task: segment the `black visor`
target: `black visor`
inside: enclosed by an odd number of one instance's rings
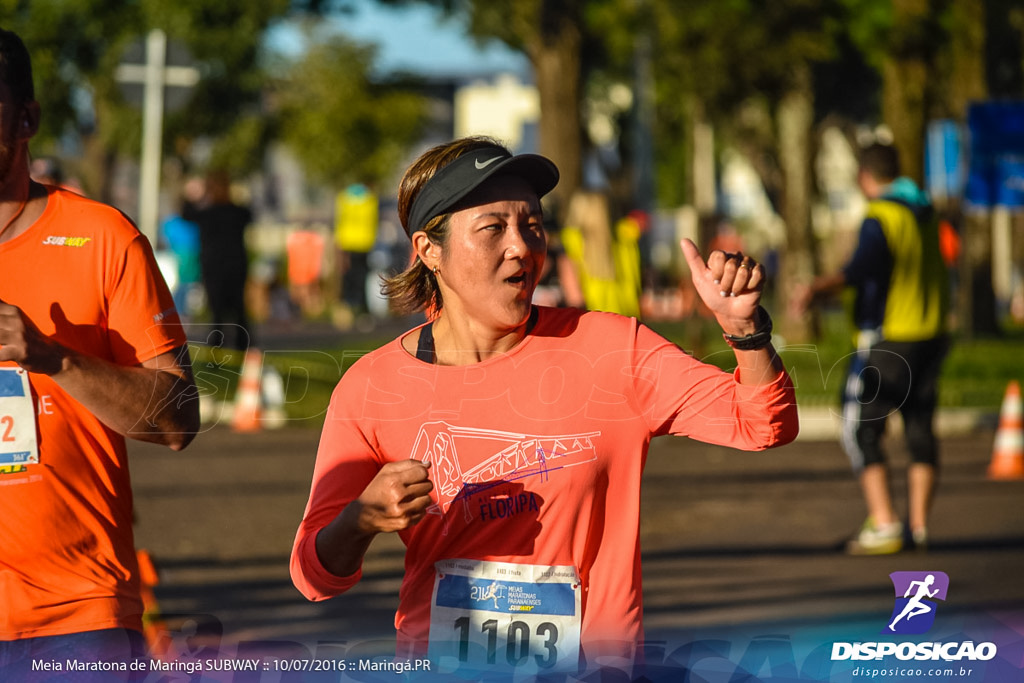
[[[540,199],[557,185],[559,173],[553,162],[540,155],[526,154],[512,156],[504,149],[497,147],[483,147],[462,156],[440,169],[426,182],[413,202],[405,229],[410,236],[416,231],[424,229],[430,220],[449,211],[486,180],[499,174],[520,177],[532,186]]]

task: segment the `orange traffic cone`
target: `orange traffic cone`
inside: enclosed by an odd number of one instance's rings
[[[262,353],[256,349],[249,349],[245,355],[235,399],[234,412],[232,422],[232,430],[239,432],[252,432],[261,430],[261,395]]]
[[[999,425],[996,434],[992,460],[988,469],[988,476],[992,479],[1024,479],[1024,426],[1022,416],[1022,406],[1020,384],[1013,379],[1008,385],[1001,409]]]

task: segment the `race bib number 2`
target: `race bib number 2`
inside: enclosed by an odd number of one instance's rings
[[[35,413],[26,371],[20,368],[0,368],[0,467],[38,463],[39,457],[35,419]]]
[[[489,670],[504,668],[513,669],[519,674],[554,670],[576,670],[579,662],[581,611],[580,582],[575,568],[570,566],[544,566],[454,559],[435,563],[436,575],[432,600],[429,650],[431,658],[437,661]]]

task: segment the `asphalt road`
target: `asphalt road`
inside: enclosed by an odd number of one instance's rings
[[[894,606],[889,573],[896,571],[943,571],[950,577],[950,590],[941,612],[947,632],[968,631],[981,622],[1010,642],[1003,650],[1021,666],[1024,637],[1024,481],[991,481],[986,476],[994,435],[990,430],[943,440],[943,473],[931,523],[929,552],[865,558],[845,557],[840,546],[863,520],[863,505],[842,453],[833,441],[802,441],[764,453],[743,453],[682,439],[659,438],[652,447],[644,482],[642,528],[645,623],[651,640],[673,644],[725,634],[739,644],[733,658],[762,636],[782,634],[796,650],[811,648],[806,633],[847,632],[877,636]],[[393,636],[392,621],[402,574],[403,549],[396,537],[377,537],[367,558],[362,582],[348,594],[320,603],[308,603],[291,585],[288,570],[289,550],[306,501],[319,432],[305,427],[239,435],[220,425],[209,429],[181,454],[133,441],[130,453],[137,516],[136,543],[153,554],[162,580],[155,590],[170,633],[218,632],[225,642],[275,641],[286,650],[315,652],[327,642],[363,643],[366,650],[387,651]],[[893,443],[894,487],[902,501],[904,452]]]

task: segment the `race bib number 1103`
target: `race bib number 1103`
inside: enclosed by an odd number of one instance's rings
[[[579,661],[581,612],[580,583],[576,569],[570,566],[543,566],[455,559],[436,563],[436,575],[432,600],[430,634],[430,657],[437,661],[490,670],[506,668],[522,673],[577,669]]]

